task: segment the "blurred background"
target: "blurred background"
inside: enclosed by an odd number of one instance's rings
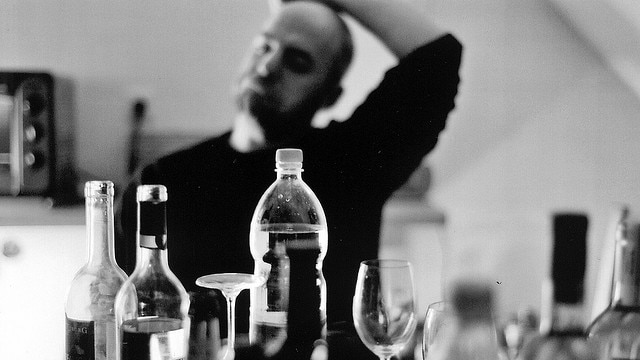
[[[389,210],[382,252],[409,256],[416,264],[422,305],[441,298],[446,283],[471,274],[495,283],[499,311],[506,314],[525,306],[540,307],[540,284],[548,272],[552,212],[568,210],[585,211],[590,217],[587,298],[588,313],[603,305],[593,300],[600,269],[611,244],[611,226],[618,203],[629,203],[632,211],[640,208],[640,4],[622,0],[419,0],[441,24],[451,30],[465,46],[458,103],[435,150],[423,162],[430,175],[426,195],[400,200]],[[141,98],[147,106],[140,139],[141,162],[224,131],[232,124],[233,107],[229,89],[250,41],[268,15],[268,2],[251,0],[132,1],[2,0],[0,15],[0,71],[43,70],[74,82],[75,164],[80,180],[107,178],[122,186],[126,181],[133,106]],[[318,116],[316,126],[324,126],[328,119],[345,117],[395,60],[366,32],[354,25],[357,58],[347,78],[345,97],[333,109]],[[61,250],[58,255],[83,259],[84,244]],[[82,211],[73,213],[73,224],[83,224]],[[0,203],[16,203],[1,196]],[[63,273],[66,285],[72,273]],[[11,227],[0,227],[6,235]]]

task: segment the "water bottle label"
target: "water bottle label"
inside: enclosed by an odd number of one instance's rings
[[[66,360],[95,360],[94,345],[94,321],[79,321],[66,317]]]
[[[151,359],[172,360],[181,360],[185,358],[186,350],[183,345],[184,343],[184,329],[154,334],[151,335],[149,341],[150,357]]]

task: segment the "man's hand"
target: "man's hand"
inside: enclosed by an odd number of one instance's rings
[[[221,343],[219,325],[219,321],[217,318],[213,318],[208,321],[199,321],[194,324],[192,323],[189,341],[189,359],[202,360],[215,360],[221,358]]]
[[[189,341],[189,359],[204,360],[215,360],[220,358],[221,345],[220,326],[219,320],[222,315],[221,308],[222,296],[213,290],[211,291],[190,292],[191,305],[189,311],[191,322]]]
[[[405,56],[418,47],[443,36],[446,32],[436,25],[425,9],[417,5],[413,2],[397,0],[310,0],[325,4],[337,11],[347,13],[381,40],[393,54],[400,58]],[[297,0],[269,0],[273,5],[272,9],[277,9],[281,3],[291,2]]]

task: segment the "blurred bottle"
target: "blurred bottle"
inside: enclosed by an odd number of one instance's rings
[[[592,344],[588,343],[585,335],[583,299],[584,293],[583,289],[586,261],[586,239],[588,224],[587,215],[574,213],[560,213],[553,216],[553,249],[551,278],[543,285],[543,308],[541,312],[540,329],[540,334],[529,339],[525,344],[518,358],[524,360],[550,360],[555,359],[578,360],[586,360],[597,359],[597,350]]]
[[[640,246],[637,232],[630,232],[627,222],[628,210],[626,210],[618,225],[615,240],[615,254],[613,278],[613,285],[610,304],[592,323],[588,329],[589,338],[600,346],[601,354],[601,359],[640,359]]]
[[[186,290],[169,268],[167,253],[166,209],[167,191],[163,185],[140,185],[137,190],[138,212],[138,251],[136,267],[130,277],[123,285],[116,298],[116,317],[118,328],[116,333],[118,341],[119,359],[126,360],[142,360],[153,359],[174,360],[187,358],[190,323],[188,313],[190,301]]]
[[[265,192],[257,205],[251,224],[250,237],[250,246],[252,255],[255,261],[255,273],[267,277],[265,285],[251,290],[250,327],[250,343],[259,345],[268,353],[275,354],[287,338],[287,323],[297,316],[304,316],[305,325],[295,335],[301,349],[313,348],[313,341],[326,336],[326,285],[322,270],[323,260],[327,251],[327,225],[324,212],[320,203],[314,193],[302,179],[302,151],[298,149],[277,149],[276,154],[276,180]],[[296,301],[296,307],[291,309],[292,301]],[[288,314],[295,310],[297,314]]]
[[[523,345],[527,342],[529,338],[538,334],[538,321],[536,313],[533,309],[526,308],[522,308],[507,321],[502,330],[502,336],[503,346],[506,350],[509,359],[516,359],[521,351]]]
[[[444,327],[427,351],[427,360],[487,360],[506,359],[506,355],[499,345],[493,314],[493,295],[492,290],[488,285],[480,283],[462,282],[455,285],[452,295],[452,302],[456,319],[453,325]]]
[[[126,274],[117,266],[114,255],[114,229],[113,208],[114,186],[111,181],[90,181],[85,184],[86,223],[88,244],[88,261],[76,274],[70,286],[65,307],[66,321],[66,359],[72,360],[91,359],[115,359],[116,344],[115,339],[115,325],[114,304],[115,296],[126,279]]]

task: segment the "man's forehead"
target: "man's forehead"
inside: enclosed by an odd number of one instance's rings
[[[300,43],[324,51],[334,48],[339,41],[336,41],[337,37],[342,35],[340,31],[339,21],[336,14],[326,6],[315,3],[299,2],[294,2],[282,7],[280,12],[270,21],[265,29],[264,34],[268,36],[276,37]]]

